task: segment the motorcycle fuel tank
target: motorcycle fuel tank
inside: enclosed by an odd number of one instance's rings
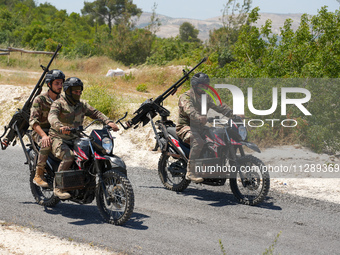
[[[89,159],[90,152],[90,148],[89,143],[90,145],[90,139],[85,137],[84,137],[77,139],[75,142],[74,150],[78,156],[85,160]]]

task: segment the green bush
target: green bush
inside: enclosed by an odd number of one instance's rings
[[[148,89],[146,84],[142,83],[144,84],[139,84],[136,88],[137,91],[142,92],[147,92],[147,88]]]
[[[83,99],[87,100],[89,104],[95,108],[103,113],[110,118],[114,119],[120,114],[119,109],[119,103],[117,99],[113,94],[112,90],[111,90],[107,87],[92,85],[88,86],[87,85],[84,91]]]

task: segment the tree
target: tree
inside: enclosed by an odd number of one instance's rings
[[[209,32],[209,45],[212,50],[216,52],[219,56],[218,61],[220,66],[222,67],[226,64],[235,60],[232,53],[232,47],[238,39],[239,34],[241,27],[247,23],[248,14],[250,10],[252,0],[243,0],[242,6],[239,2],[239,0],[228,0],[222,11],[222,21],[223,27],[214,30]]]
[[[158,32],[161,25],[161,23],[159,17],[157,17],[156,12],[157,5],[155,2],[154,5],[152,9],[152,13],[150,18],[150,22],[147,26],[146,29],[150,31],[152,34],[156,34]]]
[[[199,30],[195,28],[192,24],[188,22],[183,22],[179,29],[179,35],[181,40],[185,42],[200,42],[200,39],[198,39]]]
[[[222,11],[222,22],[224,27],[238,29],[246,22],[248,14],[250,10],[252,2],[252,0],[243,0],[243,2],[242,7],[238,0],[228,0],[227,4],[223,6],[225,7]]]
[[[100,24],[108,24],[110,35],[112,31],[112,24],[118,25],[120,24],[129,25],[130,18],[134,16],[138,16],[142,13],[141,9],[134,4],[132,0],[97,0],[93,2],[84,2],[84,7],[81,11],[84,16],[88,15],[94,20]]]
[[[148,30],[144,29],[136,29],[130,30],[127,26],[121,25],[114,26],[112,39],[109,44],[106,55],[117,61],[119,61],[128,66],[131,65],[138,65],[144,63],[151,52],[151,47],[155,36]]]

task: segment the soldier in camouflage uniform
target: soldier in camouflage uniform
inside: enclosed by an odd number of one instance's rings
[[[79,78],[71,77],[66,80],[63,85],[65,96],[62,96],[52,104],[50,112],[48,116],[48,120],[51,124],[50,135],[52,139],[52,152],[58,159],[62,160],[58,168],[58,172],[68,170],[72,164],[74,159],[74,154],[67,144],[63,141],[69,141],[78,137],[74,134],[70,134],[69,128],[77,128],[83,124],[84,117],[88,116],[93,119],[99,119],[103,121],[112,128],[113,131],[118,131],[119,129],[117,125],[102,113],[91,106],[86,102],[80,100],[83,89],[83,83]],[[54,194],[62,199],[66,199],[70,198],[70,194],[67,192],[60,189],[54,188]]]
[[[33,182],[37,185],[41,187],[48,187],[48,183],[46,181],[44,177],[44,173],[48,156],[51,151],[51,139],[48,135],[50,125],[48,121],[48,114],[50,110],[52,102],[58,99],[62,90],[62,86],[65,79],[65,76],[62,71],[55,69],[48,72],[45,80],[49,89],[47,92],[41,94],[34,99],[31,110],[30,115],[30,119],[29,123],[33,130],[32,135],[33,140],[37,143],[40,147],[36,168],[36,173]]]
[[[203,147],[205,143],[200,134],[203,127],[206,123],[208,117],[201,115],[201,95],[205,92],[201,89],[207,89],[210,81],[208,75],[201,73],[196,73],[191,80],[191,89],[180,96],[178,106],[179,104],[179,116],[178,123],[176,126],[176,133],[178,137],[191,146],[187,170],[186,179],[196,182],[202,182],[204,178],[195,175],[194,168],[195,170],[194,160],[199,158]],[[211,108],[220,113],[228,117],[232,116],[232,110],[227,105],[223,104],[220,106],[215,105],[211,99],[207,97],[207,111]]]

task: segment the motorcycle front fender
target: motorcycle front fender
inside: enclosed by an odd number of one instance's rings
[[[127,176],[127,172],[125,163],[122,159],[117,156],[113,155],[104,155],[103,157],[107,159],[111,164],[112,170],[114,170],[122,173]]]
[[[243,145],[244,145],[253,150],[259,153],[261,153],[261,152],[257,145],[255,144],[254,143],[241,141],[240,143]]]

